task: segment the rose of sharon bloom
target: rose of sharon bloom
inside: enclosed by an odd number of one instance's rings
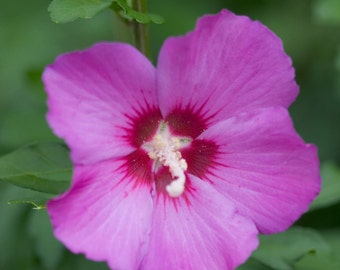
[[[56,237],[75,253],[83,253],[89,259],[107,262],[111,269],[233,269],[245,261],[258,244],[257,235],[283,231],[299,218],[319,192],[320,180],[316,146],[305,143],[295,131],[287,109],[299,93],[290,59],[284,52],[282,43],[273,33],[260,23],[224,10],[217,15],[205,16],[199,20],[194,31],[182,37],[168,38],[162,48],[156,69],[143,55],[130,45],[119,43],[100,43],[84,51],[62,55],[44,71],[43,79],[48,93],[48,121],[54,132],[66,141],[70,148],[74,169],[72,186],[67,192],[48,203],[48,210]]]

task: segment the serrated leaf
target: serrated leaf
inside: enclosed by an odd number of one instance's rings
[[[309,210],[313,210],[332,205],[340,202],[340,169],[333,162],[328,162],[323,164],[321,168],[322,182],[322,187],[321,191],[319,195],[311,205]]]
[[[276,270],[294,270],[294,264],[308,254],[324,253],[323,254],[330,252],[330,248],[321,235],[314,230],[300,227],[294,227],[284,232],[273,235],[260,235],[260,247],[253,253],[252,257],[262,263]]]
[[[79,18],[87,19],[91,18],[111,5],[114,0],[53,0],[47,9],[50,13],[51,20],[57,23],[64,23],[73,21]]]
[[[17,150],[0,158],[0,180],[25,188],[51,194],[59,194],[66,190],[69,186],[72,172],[72,165],[68,155],[68,149],[62,143],[40,143],[27,146]]]
[[[164,20],[161,16],[155,14],[145,13],[139,12],[133,9],[127,4],[126,0],[115,0],[116,3],[123,9],[123,13],[122,16],[127,19],[131,19],[144,24],[152,22],[156,24],[161,24],[165,21]]]

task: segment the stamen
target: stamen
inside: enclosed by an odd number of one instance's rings
[[[184,191],[186,179],[184,171],[186,171],[188,166],[184,158],[183,160],[181,153],[178,150],[181,144],[180,139],[176,138],[167,139],[166,136],[162,136],[161,134],[157,134],[153,139],[151,145],[152,150],[148,152],[149,157],[154,160],[158,160],[163,166],[169,167],[169,171],[171,175],[174,180],[165,187],[167,191],[171,197],[177,197],[181,195]]]

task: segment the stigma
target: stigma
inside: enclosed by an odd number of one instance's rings
[[[185,172],[188,167],[186,160],[183,158],[179,149],[188,143],[190,141],[187,139],[181,139],[177,137],[172,137],[166,126],[162,125],[158,133],[154,136],[152,140],[144,145],[144,147],[147,151],[150,158],[155,161],[155,167],[163,166],[168,167],[171,175],[172,179],[171,183],[166,186],[166,190],[170,197],[178,197],[184,192],[186,179]]]

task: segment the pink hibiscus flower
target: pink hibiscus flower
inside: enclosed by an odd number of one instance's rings
[[[66,141],[70,148],[74,167],[72,187],[65,193],[47,204],[56,237],[75,253],[84,253],[90,260],[107,261],[111,269],[233,269],[246,260],[258,244],[257,233],[274,233],[284,230],[300,217],[318,193],[320,184],[319,167],[316,147],[305,143],[295,131],[287,110],[298,94],[290,58],[284,53],[281,41],[262,24],[224,10],[217,15],[205,16],[199,20],[195,30],[185,36],[167,39],[161,50],[157,69],[136,49],[126,44],[116,43],[100,43],[87,50],[63,55],[44,71],[43,79],[48,93],[48,121],[55,133]]]

